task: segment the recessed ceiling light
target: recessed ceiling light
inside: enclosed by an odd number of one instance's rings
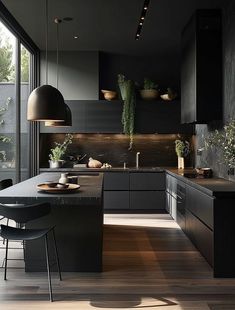
[[[141,35],[138,33],[135,35],[138,37]]]
[[[142,15],[141,20],[144,20],[144,17]]]
[[[147,10],[148,7],[146,6],[145,5],[144,10]]]
[[[144,24],[141,22],[138,24],[142,26]]]
[[[79,38],[76,34],[74,37],[74,39],[78,39]]]

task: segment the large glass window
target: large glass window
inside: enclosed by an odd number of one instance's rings
[[[15,36],[0,22],[0,179],[11,178],[15,183],[16,179],[16,85],[15,81],[16,73],[16,51],[17,41]]]
[[[33,57],[32,54],[8,28],[0,21],[0,180],[10,178],[15,182],[27,179],[29,176],[29,123],[26,118],[27,102],[28,97],[33,87],[32,81],[31,66]]]

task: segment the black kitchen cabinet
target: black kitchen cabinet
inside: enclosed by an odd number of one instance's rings
[[[84,101],[77,100],[73,101],[66,101],[71,110],[72,116],[72,127],[46,127],[43,122],[40,125],[40,129],[41,133],[114,133],[118,134],[123,132],[122,121],[121,123],[123,102],[120,100],[109,101],[103,100]],[[160,134],[170,133],[193,134],[194,130],[193,126],[191,124],[183,125],[180,124],[180,101],[176,100],[171,102],[165,102],[161,99],[156,101],[137,101],[136,107],[135,126],[135,133],[143,134],[162,133]]]
[[[68,127],[60,128],[46,127],[43,122],[40,127],[41,133],[122,133],[121,114],[122,116],[122,102],[117,100],[113,101],[99,100],[95,100],[91,101],[89,100],[83,101],[77,100],[75,101],[66,101],[71,110],[72,116],[72,126]]]
[[[137,210],[164,210],[165,208],[165,191],[130,191],[130,209]]]
[[[182,35],[182,53],[181,76],[181,123],[207,123],[213,120],[222,120],[222,41],[221,10],[199,10],[198,9],[184,29]]]
[[[163,172],[158,173],[134,172],[135,173],[130,173],[130,190],[150,191],[157,191],[155,190],[161,191],[165,191],[165,173]]]
[[[165,172],[130,172],[127,171],[123,172],[104,172],[104,209],[107,210],[109,209],[114,210],[140,210],[144,211],[151,210],[165,210],[166,201],[165,186]]]
[[[179,100],[169,101],[171,102],[160,100],[155,100],[153,101],[137,101],[136,107],[135,122],[135,132],[138,133],[148,134],[149,133],[157,133],[161,134],[172,133],[193,134],[194,130],[193,126],[189,124],[181,124],[181,106]]]
[[[211,266],[213,266],[213,231],[211,230],[205,225],[201,222],[199,218],[198,218],[190,212],[191,211],[186,210],[186,231],[188,236],[201,253],[206,259]]]

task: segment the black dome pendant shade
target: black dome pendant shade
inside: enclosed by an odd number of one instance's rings
[[[43,85],[33,90],[28,99],[27,114],[27,120],[34,121],[52,121],[63,122],[65,119],[66,111],[66,107],[63,96],[60,91],[56,88],[50,85]]]
[[[68,105],[66,103],[65,105],[65,120],[63,122],[53,121],[47,121],[45,122],[45,126],[50,127],[68,127],[72,126],[72,116],[71,111]]]

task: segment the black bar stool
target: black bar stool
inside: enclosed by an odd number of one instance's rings
[[[26,229],[11,227],[12,226],[0,225],[1,229],[0,234],[2,238],[6,239],[6,246],[5,265],[4,280],[6,280],[7,270],[8,248],[8,244],[9,240],[20,240],[24,242],[26,241],[39,239],[40,238],[44,238],[45,242],[46,261],[47,265],[48,280],[50,300],[52,303],[53,299],[51,280],[51,276],[49,260],[48,243],[48,233],[52,232],[56,257],[57,267],[58,267],[59,279],[62,280],[56,240],[55,236],[54,227],[43,229]],[[12,206],[4,205],[0,204],[0,215],[12,220],[21,225],[26,223],[32,220],[48,215],[51,211],[51,207],[49,203],[43,203],[39,204],[20,206]]]

